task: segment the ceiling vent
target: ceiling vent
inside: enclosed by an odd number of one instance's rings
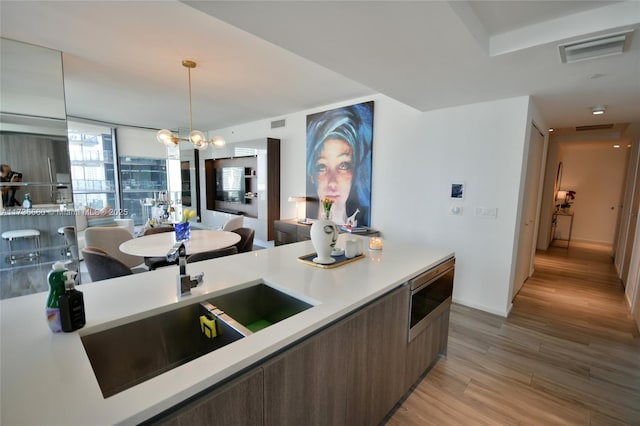
[[[562,63],[571,63],[591,59],[599,58],[622,53],[628,50],[631,42],[631,36],[634,30],[629,30],[622,32],[599,36],[585,40],[568,43],[558,46],[561,60]]]
[[[276,120],[271,122],[271,129],[285,127],[285,119],[280,119],[282,120]]]
[[[606,130],[611,129],[615,126],[611,123],[607,124],[591,125],[580,126],[576,126],[575,129],[577,131],[587,131],[602,130]]]

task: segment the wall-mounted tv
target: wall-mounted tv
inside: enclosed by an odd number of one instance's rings
[[[245,184],[245,179],[244,175],[245,171],[244,167],[224,167],[215,169],[215,187],[216,185],[215,199],[218,201],[245,203],[245,195],[246,191]]]

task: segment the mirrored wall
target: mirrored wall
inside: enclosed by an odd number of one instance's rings
[[[48,290],[47,275],[55,261],[64,261],[69,269],[78,270],[78,263],[71,253],[78,241],[72,236],[65,238],[62,228],[74,226],[76,212],[73,206],[62,70],[62,56],[60,52],[11,40],[1,39],[0,129],[0,156],[3,202],[0,206],[0,283],[0,298],[9,298]]]

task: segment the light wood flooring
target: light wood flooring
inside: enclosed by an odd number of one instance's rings
[[[563,424],[594,425],[640,425],[640,337],[625,300],[623,287],[616,276],[609,249],[575,245],[569,249],[553,248],[536,254],[534,275],[526,282],[514,301],[512,312],[507,319],[458,305],[452,307],[447,358],[439,360],[388,421],[387,425],[540,425]]]

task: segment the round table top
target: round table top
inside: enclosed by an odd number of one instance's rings
[[[164,232],[131,239],[122,243],[119,247],[120,251],[132,255],[147,257],[161,257],[165,256],[176,242],[175,236],[175,232]],[[186,254],[191,254],[214,250],[229,247],[236,244],[241,239],[240,235],[233,232],[210,230],[191,230],[191,238],[185,242]]]

